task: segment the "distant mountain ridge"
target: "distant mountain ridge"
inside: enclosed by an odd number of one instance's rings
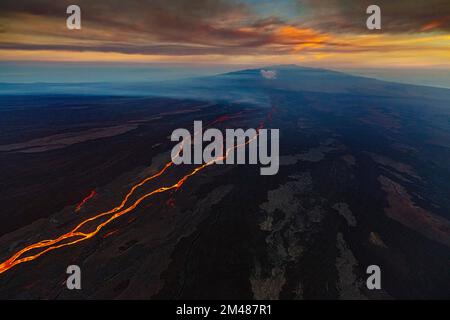
[[[200,99],[248,99],[255,102],[262,102],[266,97],[267,90],[283,90],[287,91],[352,94],[359,95],[424,97],[442,99],[450,99],[450,89],[403,84],[347,74],[342,72],[294,65],[275,65],[262,68],[235,71],[212,76],[205,76],[180,80],[169,80],[158,83],[152,82],[116,83],[64,83],[0,84],[0,95],[40,95],[65,94],[141,96],[167,96]],[[265,77],[262,70],[276,74],[271,78]]]

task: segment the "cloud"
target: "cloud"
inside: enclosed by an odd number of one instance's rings
[[[64,20],[66,6],[72,1],[38,1],[24,0],[20,1],[2,0],[0,14],[9,19],[3,26],[10,35],[2,40],[0,48],[14,50],[66,50],[112,52],[134,54],[196,55],[209,54],[288,54],[305,47],[321,45],[328,37],[324,34],[283,20],[277,17],[262,17],[254,13],[248,5],[230,0],[187,0],[115,1],[94,1],[80,0],[76,3],[82,8],[82,29],[79,33],[66,30]]]
[[[446,0],[379,0],[375,1],[369,0],[323,0],[319,1],[311,0],[297,0],[298,8],[299,12],[307,7],[309,14],[306,21],[308,25],[320,30],[330,30],[334,29],[343,32],[364,33],[368,33],[365,22],[367,18],[366,9],[370,4],[376,4],[381,7],[382,27],[382,33],[405,33],[437,31],[450,32],[450,1]]]
[[[365,64],[383,60],[389,54],[400,62],[414,54],[419,59],[432,53],[440,63],[447,58],[450,46],[448,39],[450,12],[450,2],[446,0],[399,0],[395,1],[381,0],[376,2],[382,9],[382,31],[369,31],[366,27],[366,8],[373,1],[365,0],[290,0],[291,6],[267,7],[264,1],[242,0],[76,0],[82,11],[82,30],[68,31],[65,23],[66,7],[74,2],[72,0],[0,0],[0,50],[10,57],[20,53],[25,57],[36,56],[36,60],[57,56],[58,60],[83,58],[104,59],[109,55],[115,59],[158,59],[163,56],[174,61],[183,61],[193,59],[213,61],[261,61],[267,57],[269,63],[273,63],[273,57],[278,57],[277,62],[286,61],[293,63],[321,60],[352,61],[352,57],[358,56]]]
[[[260,72],[263,78],[272,80],[277,78],[277,74],[276,70],[260,70]]]

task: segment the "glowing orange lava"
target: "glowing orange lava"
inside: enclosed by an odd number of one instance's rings
[[[96,195],[96,191],[94,190],[92,190],[91,193],[80,202],[75,209],[75,212],[79,212],[84,205],[91,199]]]
[[[180,188],[188,179],[196,174],[200,171],[218,161],[226,159],[232,150],[246,145],[256,139],[263,124],[261,123],[257,131],[256,135],[244,143],[231,147],[226,150],[225,154],[199,166],[184,176],[175,183],[171,185],[160,187],[143,195],[130,205],[125,207],[128,201],[137,189],[145,184],[149,181],[161,176],[174,163],[170,161],[158,172],[134,185],[126,195],[120,205],[108,211],[100,213],[83,221],[77,225],[70,231],[61,235],[56,238],[43,240],[33,244],[29,245],[17,252],[7,260],[0,264],[0,275],[19,264],[35,260],[36,259],[48,252],[62,247],[71,246],[91,238],[98,234],[103,228],[118,218],[132,211],[145,200],[155,195]],[[98,222],[93,231],[81,231],[81,228],[92,222]],[[109,217],[103,222],[98,221],[101,217]],[[31,251],[39,251],[35,253],[31,253]],[[114,233],[111,233],[104,236],[108,236]]]
[[[116,234],[116,233],[120,231],[117,229],[114,230],[110,231],[106,233],[103,237],[105,239],[112,235]]]

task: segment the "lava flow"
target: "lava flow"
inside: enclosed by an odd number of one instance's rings
[[[75,211],[75,212],[79,212],[84,205],[97,194],[95,190],[92,190],[90,194],[86,197],[76,206]]]
[[[70,231],[61,235],[57,238],[44,240],[38,242],[30,245],[20,250],[7,260],[0,264],[0,275],[19,264],[32,261],[50,251],[60,248],[73,245],[91,238],[98,234],[104,227],[113,221],[135,209],[138,205],[151,196],[180,188],[188,179],[196,174],[200,171],[216,162],[227,158],[231,150],[247,145],[259,136],[259,130],[262,126],[260,125],[255,136],[245,142],[232,147],[228,148],[223,155],[217,157],[197,167],[172,185],[160,187],[142,196],[129,206],[124,208],[129,199],[136,189],[148,182],[162,175],[167,169],[173,165],[173,161],[169,161],[160,171],[136,184],[132,187],[120,204],[120,205],[108,211],[100,213],[83,221]],[[93,231],[87,232],[80,231],[80,229],[90,223],[108,215],[112,215],[107,219],[97,224]],[[38,249],[43,249],[33,254],[29,252]],[[24,256],[28,253],[30,255]]]

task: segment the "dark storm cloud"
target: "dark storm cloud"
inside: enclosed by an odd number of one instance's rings
[[[197,31],[201,28],[208,27],[210,21],[229,15],[245,12],[246,7],[233,1],[221,0],[169,0],[129,0],[125,1],[113,0],[79,0],[75,1],[69,0],[48,1],[44,0],[1,0],[0,5],[0,15],[7,16],[14,16],[25,14],[54,18],[64,18],[67,6],[75,3],[81,7],[83,22],[94,24],[98,26],[119,28],[123,31],[135,31],[168,34],[183,34],[184,31],[193,30]]]
[[[108,16],[113,20],[120,15],[133,13],[139,15],[144,12],[150,12],[159,13],[163,11],[180,12],[187,16],[195,17],[199,18],[207,16],[213,16],[228,10],[238,7],[233,1],[213,0],[194,0],[190,1],[186,0],[129,0],[125,1],[121,0],[79,0],[75,1],[71,0],[60,0],[56,1],[48,0],[2,0],[0,7],[2,14],[11,14],[24,13],[36,15],[51,16],[60,16],[61,12],[65,13],[65,9],[70,5],[74,4],[78,5],[88,12],[93,12],[92,17],[97,16]]]
[[[3,42],[3,48],[20,49],[78,50],[82,51],[89,50],[108,52],[156,54],[209,54],[248,53],[252,50],[257,54],[259,48],[269,45],[275,46],[270,50],[274,53],[289,52],[288,46],[323,42],[323,37],[321,38],[312,31],[292,35],[280,32],[281,28],[288,26],[288,23],[277,17],[261,17],[252,13],[251,8],[244,3],[232,0],[189,0],[103,1],[79,0],[75,2],[82,8],[82,32],[70,34],[71,39],[79,42],[88,41],[88,44],[55,45],[50,43],[39,45],[16,44]],[[66,7],[74,2],[70,0],[54,1],[35,1],[29,0],[17,1],[5,0],[0,5],[0,15],[17,18],[26,14],[34,17],[57,18],[59,28],[46,27],[42,34],[57,37],[67,37],[67,31],[59,21],[65,18]],[[35,30],[31,27],[29,31],[39,36]]]
[[[408,34],[415,32],[450,31],[450,0],[400,0],[394,1],[382,0],[375,2],[371,0],[292,0],[292,4],[298,4],[298,12],[273,12],[257,1],[243,0],[87,0],[0,0],[0,49],[33,51],[38,50],[84,52],[88,51],[156,55],[246,55],[297,54],[308,51],[332,52],[336,53],[387,50],[382,42],[348,41],[352,34],[375,34],[366,28],[366,7],[376,2],[382,11],[382,33]],[[68,32],[65,23],[67,5],[77,3],[82,8],[82,31]],[[406,44],[395,44],[391,42],[389,46],[390,50],[409,50]],[[435,43],[434,48],[441,50]]]
[[[83,25],[90,26],[100,29],[109,30],[113,29],[121,33],[134,32],[139,32],[141,36],[150,35],[154,38],[174,41],[191,37],[197,33],[200,41],[204,33],[216,31],[212,28],[212,22],[228,15],[236,15],[246,10],[245,6],[224,0],[197,0],[193,1],[185,0],[155,0],[143,1],[135,0],[125,1],[111,0],[107,1],[103,0],[98,1],[84,0],[73,1],[69,0],[48,1],[42,0],[1,0],[0,5],[0,15],[13,17],[25,14],[51,18],[58,18],[65,19],[67,6],[75,3],[81,7]],[[221,36],[228,37],[237,36],[230,33],[222,32]]]
[[[363,33],[367,33],[367,29],[365,23],[367,16],[366,9],[369,5],[374,4],[380,6],[382,15],[382,31],[394,33],[407,33],[433,31],[442,31],[446,32],[450,31],[450,1],[447,0],[343,0],[298,0],[299,11],[306,10],[309,12],[307,19],[308,24],[321,30]]]
[[[247,35],[232,28],[223,27],[219,28],[215,26],[222,19],[226,19],[232,16],[237,16],[246,12],[246,6],[232,2],[234,1],[218,0],[197,0],[193,1],[183,0],[117,1],[119,0],[105,1],[79,0],[75,2],[82,8],[82,17],[83,25],[90,26],[99,30],[113,30],[117,33],[111,36],[116,40],[121,34],[134,33],[140,37],[149,36],[149,39],[164,41],[187,41],[195,43],[210,43],[212,39],[223,40],[238,40],[245,39]],[[41,1],[25,0],[19,1],[3,0],[0,4],[0,14],[6,16],[17,16],[21,14],[27,14],[39,16],[64,18],[67,6],[74,3],[73,1]]]

